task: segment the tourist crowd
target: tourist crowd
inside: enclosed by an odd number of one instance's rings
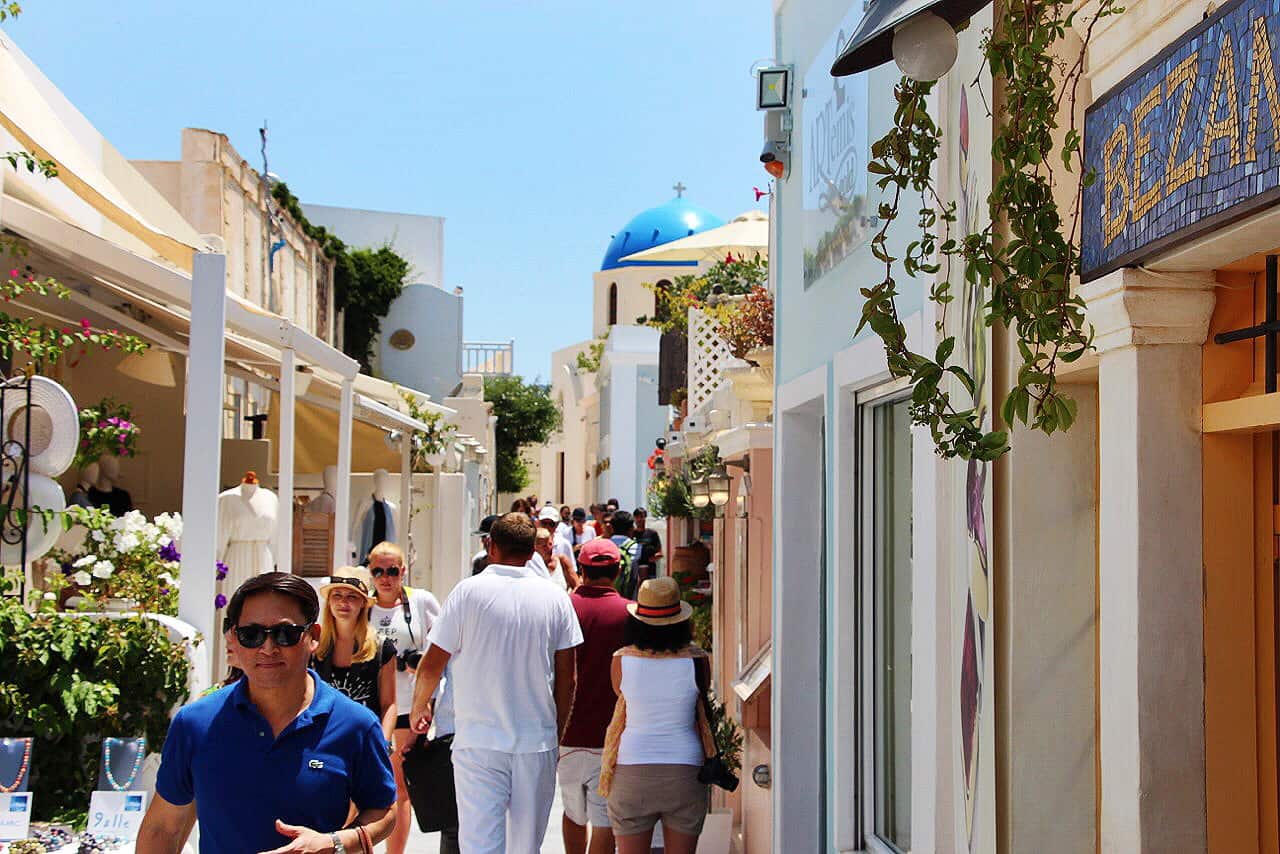
[[[404,853],[415,810],[421,829],[441,832],[441,854],[532,854],[541,850],[558,782],[564,810],[562,830],[566,854],[648,854],[659,820],[668,853],[694,853],[709,805],[709,784],[736,785],[719,763],[711,729],[707,655],[691,643],[690,609],[674,579],[657,576],[662,540],[647,526],[643,507],[628,513],[613,502],[581,508],[542,506],[532,497],[518,500],[507,515],[484,518],[479,531],[483,545],[466,577],[441,603],[429,591],[407,587],[405,552],[394,543],[378,543],[362,566],[337,568],[318,591],[298,576],[271,572],[250,578],[230,597],[224,624],[230,674],[224,687],[180,709],[171,723],[153,798],[137,842],[139,854],[178,853],[198,819],[201,852],[369,852],[382,841],[391,854]]]

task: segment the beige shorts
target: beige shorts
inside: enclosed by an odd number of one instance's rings
[[[598,791],[603,750],[561,746],[557,771],[561,789],[562,803],[565,817],[576,825],[609,828],[610,824],[605,801]]]
[[[709,808],[709,788],[696,780],[700,768],[690,765],[617,765],[608,800],[608,815],[615,834],[625,836],[650,832],[659,820],[674,831],[695,836],[700,834]]]

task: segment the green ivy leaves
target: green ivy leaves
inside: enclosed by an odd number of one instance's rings
[[[1071,292],[1079,266],[1078,231],[1082,189],[1097,177],[1080,167],[1073,182],[1073,203],[1064,216],[1054,195],[1059,179],[1052,164],[1059,161],[1068,174],[1083,164],[1075,101],[1089,35],[1098,19],[1123,11],[1111,0],[1104,0],[1087,29],[1075,63],[1061,63],[1056,46],[1076,21],[1064,0],[1032,0],[1003,7],[1002,17],[984,42],[985,56],[1005,100],[996,118],[991,150],[995,178],[988,200],[990,226],[957,239],[948,233],[956,219],[954,203],[942,201],[933,182],[943,134],[927,112],[932,85],[903,78],[895,88],[894,127],[872,145],[870,170],[881,190],[893,194],[878,207],[882,225],[871,241],[871,254],[886,267],[882,281],[861,291],[865,299],[858,330],[869,327],[883,342],[891,375],[909,378],[912,388],[910,413],[914,424],[928,427],[940,456],[990,461],[1008,451],[1008,433],[1003,430],[987,430],[973,379],[962,366],[952,363],[955,338],[942,339],[932,357],[910,351],[897,309],[896,267],[910,277],[933,277],[928,298],[941,307],[940,331],[952,296],[948,280],[938,278],[944,265],[959,264],[966,283],[977,287],[983,298],[981,323],[988,327],[998,324],[1012,333],[1020,360],[999,411],[1005,426],[1020,423],[1049,434],[1070,428],[1077,416],[1077,404],[1061,390],[1056,371],[1093,348],[1083,302]],[[920,197],[915,238],[908,242],[900,259],[889,252],[889,229],[900,216],[904,191]],[[1053,140],[1064,114],[1068,123],[1060,142]],[[952,393],[963,390],[963,400],[952,400]]]

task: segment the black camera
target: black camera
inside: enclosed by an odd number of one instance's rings
[[[399,653],[396,657],[396,669],[401,672],[412,670],[416,670],[423,656],[421,651],[409,649]]]
[[[699,772],[697,778],[699,783],[706,785],[714,785],[723,789],[728,792],[733,792],[738,788],[739,782],[738,778],[730,771],[721,757],[717,756],[706,758]]]

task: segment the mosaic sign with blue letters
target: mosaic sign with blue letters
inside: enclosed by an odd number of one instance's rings
[[[1096,171],[1096,181],[1084,191],[1081,244],[1082,279],[1086,282],[1120,267],[1136,264],[1193,237],[1280,202],[1280,96],[1275,49],[1280,41],[1280,0],[1235,0],[1199,24],[1096,101],[1085,113],[1084,166]]]

